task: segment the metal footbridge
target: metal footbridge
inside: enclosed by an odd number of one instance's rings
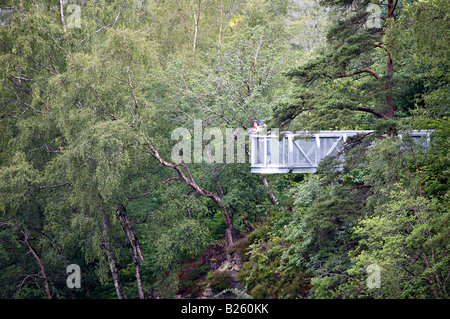
[[[250,141],[251,153],[250,157],[251,167],[251,172],[268,174],[279,173],[315,173],[321,160],[328,156],[339,156],[344,147],[344,143],[351,136],[367,134],[374,131],[319,131],[317,132],[284,132],[280,135],[269,132],[265,134],[259,133],[250,134]],[[412,131],[407,134],[425,146],[429,144],[431,131]]]

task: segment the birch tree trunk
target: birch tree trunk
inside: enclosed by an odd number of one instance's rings
[[[64,17],[63,0],[61,0],[59,1],[60,5],[60,9],[61,21],[63,25],[63,28],[65,34],[66,32],[66,26]]]
[[[220,18],[219,23],[219,31],[218,40],[220,44],[222,44],[222,40],[223,24],[223,0],[218,0],[218,6]]]
[[[102,249],[107,257],[110,269],[117,295],[119,299],[126,299],[120,280],[119,275],[118,269],[113,255],[108,236],[108,224],[105,216],[103,216],[103,238]]]
[[[199,21],[200,9],[197,16],[196,12],[195,7],[193,7],[194,26],[194,30],[193,45],[193,51],[195,54],[196,48],[196,47],[198,36],[198,27]]]
[[[128,240],[132,248],[133,254],[133,259],[135,266],[136,276],[139,294],[140,299],[145,299],[145,295],[143,289],[140,265],[143,260],[143,251],[139,241],[132,227],[131,222],[126,212],[126,208],[121,204],[117,212],[117,216],[122,225]]]

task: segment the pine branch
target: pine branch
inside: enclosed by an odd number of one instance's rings
[[[356,71],[349,74],[346,74],[338,75],[334,78],[340,78],[349,77],[359,74],[364,73],[368,73],[374,77],[378,80],[380,79],[379,75],[372,71],[367,69],[363,69],[363,70]],[[323,75],[331,79],[333,79],[333,77],[331,75],[325,74]]]
[[[356,110],[370,113],[380,118],[388,118],[387,116],[383,114],[368,107],[356,107]]]

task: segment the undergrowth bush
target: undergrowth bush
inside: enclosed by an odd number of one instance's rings
[[[220,291],[233,288],[232,287],[231,276],[228,272],[214,271],[213,272],[209,272],[206,278],[209,284],[210,288],[216,291]]]
[[[282,255],[289,247],[283,243],[283,238],[277,236],[280,232],[273,232],[272,225],[266,225],[259,228],[238,242],[234,247],[234,251],[238,253],[242,256],[243,265],[241,271],[238,275],[238,280],[244,285],[246,289],[253,298],[261,299],[268,298],[302,298],[306,296],[311,288],[310,283],[310,277],[305,270],[296,268],[282,269],[281,266]]]

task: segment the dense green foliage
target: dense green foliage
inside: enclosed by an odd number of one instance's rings
[[[344,0],[300,1],[277,0],[87,1],[36,1],[6,0],[0,4],[0,262],[0,298],[134,298],[200,296],[206,288],[244,298],[449,298],[450,274],[450,220],[449,29],[450,3],[443,0]],[[343,170],[336,170],[334,158],[322,161],[318,174],[252,175],[248,163],[209,163],[207,153],[201,154],[201,162],[172,163],[171,152],[177,143],[170,135],[180,126],[194,132],[194,123],[200,119],[204,129],[247,129],[253,119],[263,119],[272,127],[295,130],[371,129],[374,133],[349,139],[345,145]],[[433,129],[432,143],[426,148],[407,138],[410,129]],[[66,268],[72,263],[81,267],[81,288],[68,288]],[[240,259],[238,276],[220,270],[224,260]],[[380,17],[374,25],[368,5],[378,5]],[[372,268],[379,272],[380,286],[373,288],[368,280],[373,277]]]

